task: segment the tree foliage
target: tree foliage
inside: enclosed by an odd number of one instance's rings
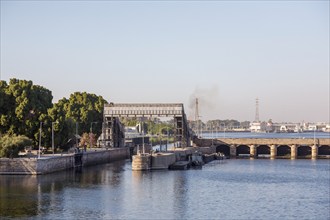
[[[54,128],[55,146],[64,146],[69,139],[72,138],[76,131],[76,124],[78,127],[78,134],[89,132],[93,123],[93,131],[98,137],[101,133],[103,117],[103,109],[106,102],[102,97],[84,92],[76,92],[70,95],[69,99],[64,98],[53,104],[51,91],[39,85],[34,85],[32,81],[14,79],[10,79],[9,84],[4,81],[0,81],[0,134],[15,134],[24,135],[33,140],[35,146],[38,146],[40,127],[42,122],[42,146],[51,147],[52,127]]]
[[[52,95],[51,91],[41,86],[37,85],[33,85],[32,81],[14,79],[10,79],[8,86],[5,81],[1,81],[0,86],[0,92],[1,96],[0,103],[0,132],[4,134],[6,133],[11,134],[19,134],[24,135],[34,140],[38,133],[39,122],[47,114],[47,110],[52,107]]]
[[[80,143],[79,143],[81,147],[85,146],[90,148],[96,145],[96,135],[92,133],[86,133],[86,132],[82,134],[80,141]],[[93,145],[90,145],[91,144]]]

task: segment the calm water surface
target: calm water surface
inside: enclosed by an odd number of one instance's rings
[[[138,172],[131,170],[131,161],[121,161],[110,164],[85,168],[79,173],[68,171],[40,176],[0,176],[0,217],[16,217],[46,219],[93,219],[97,218],[110,219],[330,219],[330,181],[329,160],[255,160],[234,159],[222,161],[214,161],[206,165],[200,170]]]
[[[206,133],[202,133],[202,137],[205,138],[281,138],[295,138],[299,139],[310,138],[318,138],[316,139],[330,138],[330,132],[312,132],[292,133],[263,133],[243,132],[204,132]]]

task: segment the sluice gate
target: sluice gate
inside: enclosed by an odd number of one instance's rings
[[[175,135],[174,133],[175,141],[180,145],[177,147],[186,147],[190,146],[190,141],[192,136],[192,132],[189,128],[185,112],[184,111],[184,107],[182,103],[135,103],[112,103],[104,105],[104,114],[103,131],[101,137],[101,141],[104,146],[111,147],[123,147],[125,137],[124,128],[119,119],[124,117],[131,118],[140,118],[163,117],[173,117],[175,126]]]

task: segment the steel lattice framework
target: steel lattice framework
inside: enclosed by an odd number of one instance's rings
[[[186,117],[184,110],[184,105],[181,103],[115,103],[111,103],[104,106],[104,118],[102,139],[114,147],[119,147],[123,146],[124,142],[124,130],[121,125],[119,118],[126,117],[144,118],[153,117],[174,117],[174,122],[176,127],[175,132],[175,138],[178,143],[183,147],[189,146],[192,133],[188,125]]]

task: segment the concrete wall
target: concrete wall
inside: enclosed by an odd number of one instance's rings
[[[57,156],[43,156],[39,159],[37,158],[15,158],[11,159],[7,158],[0,158],[0,175],[3,174],[44,174],[64,170],[69,169],[74,167],[74,154],[67,154],[69,155]],[[88,166],[98,164],[111,162],[116,160],[125,159],[129,158],[129,148],[116,148],[118,149],[113,149],[91,152],[84,152],[82,159],[82,166]]]
[[[59,171],[69,169],[73,167],[74,165],[74,156],[72,155],[66,155],[62,156],[58,156],[46,158],[42,158],[38,160],[37,161],[37,174],[44,174]]]
[[[128,159],[129,157],[129,148],[113,148],[115,149],[111,149],[103,151],[87,152],[83,153],[83,159],[82,157],[83,166],[88,166],[97,164],[108,163],[117,160],[124,159]]]
[[[0,174],[37,174],[37,159],[33,158],[34,159],[22,158],[16,158],[12,159],[6,158],[0,158]]]
[[[74,159],[73,155],[63,155],[65,156],[45,157],[41,157],[40,159],[36,158],[12,158],[14,159],[2,158],[0,160],[0,174],[42,174],[54,172],[58,171],[72,168],[74,164]]]
[[[170,165],[176,162],[176,158],[175,154],[171,153],[156,153],[151,155],[151,169],[168,169]]]

